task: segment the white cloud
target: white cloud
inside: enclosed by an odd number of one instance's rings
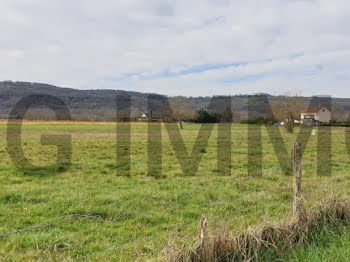
[[[44,82],[78,88],[114,88],[166,94],[201,95],[246,93],[260,92],[279,93],[286,89],[303,89],[305,95],[320,94],[332,94],[340,96],[350,96],[347,86],[350,70],[350,38],[349,19],[350,3],[344,0],[285,1],[205,0],[135,0],[123,1],[103,0],[99,1],[85,0],[70,1],[66,0],[1,0],[0,5],[3,14],[0,19],[0,79]],[[229,67],[222,65],[243,62],[241,65]],[[188,74],[193,66],[196,72]]]

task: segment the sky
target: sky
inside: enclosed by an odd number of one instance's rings
[[[116,89],[158,93],[168,95],[201,96],[265,93],[276,95],[295,90],[305,96],[318,95],[331,95],[337,97],[350,97],[350,1],[343,0],[170,0],[0,0],[0,80],[39,82],[80,89]]]

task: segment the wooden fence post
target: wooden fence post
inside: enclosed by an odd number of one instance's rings
[[[202,261],[205,261],[205,242],[207,237],[206,234],[206,230],[208,221],[207,218],[202,218],[201,221],[200,234],[199,239],[200,237],[200,256]]]
[[[293,173],[294,173],[293,180],[293,219],[297,221],[298,220],[300,219],[302,209],[301,188],[301,182],[302,184],[301,177],[302,173],[301,162],[302,155],[301,148],[301,143],[295,141],[294,146],[294,152]]]

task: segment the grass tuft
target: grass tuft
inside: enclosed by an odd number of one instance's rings
[[[242,234],[238,236],[234,236],[225,228],[221,228],[212,233],[207,236],[203,246],[196,244],[197,248],[190,250],[185,247],[181,248],[177,247],[170,249],[167,255],[169,261],[185,262],[230,261],[270,261],[277,260],[278,257],[295,248],[307,246],[314,240],[313,236],[322,232],[327,232],[330,234],[337,231],[341,227],[350,223],[350,199],[337,196],[333,196],[307,212],[304,212],[298,221],[292,220],[271,224],[266,223],[253,228],[249,228]]]

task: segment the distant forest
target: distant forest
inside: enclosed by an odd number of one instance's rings
[[[117,109],[116,96],[130,96],[130,112],[122,106],[118,105],[118,110],[124,111],[124,120],[138,121],[142,114],[146,114],[149,118],[160,119],[164,119],[169,121],[190,120],[195,120],[200,113],[202,118],[205,110],[214,117],[222,115],[226,122],[229,115],[231,122],[238,122],[252,118],[263,118],[267,116],[266,105],[266,97],[271,104],[275,104],[283,97],[277,96],[272,96],[265,94],[258,94],[253,96],[245,95],[236,95],[231,97],[231,112],[227,113],[227,97],[181,97],[168,97],[156,94],[135,92],[118,90],[81,90],[69,88],[63,88],[47,84],[5,81],[0,83],[0,118],[5,119],[9,118],[10,113],[18,101],[25,97],[32,95],[49,95],[59,98],[69,109],[72,120],[81,121],[113,121],[117,120]],[[33,107],[26,113],[24,118],[30,120],[55,120],[56,116],[53,111],[46,107]],[[347,116],[350,111],[350,99],[341,99],[337,98],[332,100],[333,106],[339,112],[343,112],[343,116]],[[311,98],[305,98],[305,107],[309,103]],[[250,112],[248,115],[248,107]]]

